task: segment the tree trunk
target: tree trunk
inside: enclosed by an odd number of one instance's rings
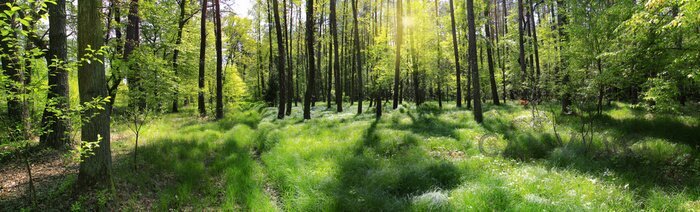
[[[442,108],[442,79],[443,81],[442,75],[442,71],[443,71],[441,62],[442,58],[442,52],[440,43],[441,39],[440,29],[441,31],[441,29],[439,13],[439,2],[440,1],[436,0],[434,1],[435,13],[435,21],[437,29],[436,31],[437,37],[436,35],[436,40],[437,54],[436,63],[438,71],[438,77],[436,78],[438,90],[437,91],[437,96],[439,108]]]
[[[474,11],[473,0],[467,0],[467,5],[469,44],[469,66],[471,71],[473,86],[474,107],[473,111],[474,117],[477,123],[482,123],[483,119],[481,103],[481,95],[480,80],[476,58],[477,53],[476,48],[475,18]]]
[[[540,81],[541,73],[539,55],[539,47],[536,28],[536,25],[534,17],[535,10],[534,9],[534,3],[530,1],[530,14],[529,16],[532,33],[534,53],[534,61],[536,70],[536,74],[534,84],[535,91],[534,89],[535,94],[532,95],[534,95],[536,100],[540,100]]]
[[[361,53],[360,48],[360,44],[358,22],[358,0],[353,0],[352,3],[353,14],[354,36],[354,47],[355,51],[354,55],[356,64],[355,67],[355,71],[358,75],[358,86],[356,87],[357,91],[358,111],[356,113],[361,114],[363,109],[362,107],[363,93],[362,72],[363,68],[362,67],[362,63],[360,55]]]
[[[70,99],[68,78],[69,74],[65,68],[61,65],[67,61],[67,50],[66,19],[65,0],[58,0],[53,4],[47,4],[49,15],[49,48],[47,54],[47,63],[56,65],[49,66],[48,83],[49,89],[47,98],[55,103],[47,103],[42,119],[43,129],[48,129],[49,131],[41,136],[41,142],[53,148],[60,149],[67,147],[70,143],[70,119],[54,112],[59,110],[62,114],[66,114],[70,108],[69,105]]]
[[[128,22],[126,28],[126,39],[123,56],[125,61],[128,61],[130,56],[137,46],[138,48],[140,41],[140,18],[138,14],[139,4],[138,0],[131,0],[129,6]],[[145,92],[141,86],[141,76],[138,70],[133,69],[129,64],[129,70],[127,79],[130,93],[129,106],[136,107],[143,110],[146,106]]]
[[[273,4],[273,11],[275,24],[275,28],[277,35],[277,41],[279,57],[278,63],[279,83],[279,98],[278,115],[278,119],[283,119],[285,115],[285,105],[287,101],[286,96],[286,82],[287,78],[285,78],[286,55],[285,46],[283,39],[283,34],[282,27],[280,23],[279,11],[278,6],[278,0],[272,0]]]
[[[402,38],[403,30],[403,23],[402,18],[403,14],[402,7],[402,0],[396,0],[396,23],[397,27],[396,40],[396,52],[395,63],[394,84],[393,105],[393,109],[397,109],[399,104],[399,94],[401,91],[399,90],[400,76],[401,51]]]
[[[314,5],[313,0],[307,0],[306,5],[306,44],[308,60],[308,70],[306,78],[307,80],[307,86],[304,101],[304,106],[303,113],[304,119],[310,119],[311,117],[310,110],[312,98],[314,94],[315,90],[315,73],[316,71],[314,54],[314,46],[315,42],[314,37]]]
[[[93,155],[85,156],[80,164],[77,185],[85,191],[88,187],[96,186],[102,188],[111,188],[112,184],[111,175],[110,124],[110,117],[109,110],[99,110],[94,108],[86,111],[83,117],[88,120],[82,125],[81,134],[81,140],[89,142],[98,142],[99,146],[93,149]],[[88,49],[96,50],[102,48],[104,40],[101,33],[94,33],[103,31],[100,8],[102,7],[102,2],[98,0],[83,0],[78,3],[78,33],[77,37],[78,43],[78,58],[87,59],[85,54],[91,54]],[[78,81],[80,101],[82,103],[93,101],[96,98],[104,98],[109,95],[106,88],[105,69],[104,65],[100,62],[82,63],[78,68]],[[102,56],[94,54],[92,60],[102,60]]]
[[[219,0],[214,0],[215,12],[214,10],[215,20],[215,33],[216,41],[215,39],[216,51],[216,62],[217,60],[216,69],[216,95],[215,118],[220,119],[224,117],[223,110],[223,78],[222,74],[223,70],[222,40],[221,35],[221,24],[220,9]]]
[[[198,94],[198,107],[200,116],[202,117],[206,116],[206,110],[204,93],[205,77],[205,68],[206,46],[206,26],[207,4],[208,0],[202,0],[202,12],[200,26],[200,48],[199,63]]]
[[[486,16],[487,21],[484,26],[487,39],[486,50],[487,48],[487,58],[489,73],[490,86],[492,95],[492,99],[495,105],[500,105],[495,76],[494,65],[492,53],[493,40],[494,40],[490,31],[490,17],[489,12],[490,12],[489,8],[490,4],[487,2],[487,7],[484,12],[485,18]]]
[[[458,107],[462,107],[462,102],[461,79],[461,72],[459,60],[459,54],[457,38],[456,31],[456,27],[454,11],[454,5],[453,0],[449,0],[450,6],[451,25],[452,35],[453,48],[454,52],[455,62],[456,73],[455,71],[456,79],[456,106]]]
[[[571,105],[571,93],[566,88],[570,81],[570,77],[568,73],[566,61],[561,54],[563,53],[563,47],[564,43],[567,39],[567,36],[563,27],[567,23],[567,19],[566,15],[563,10],[565,6],[563,0],[557,0],[556,3],[557,3],[558,21],[557,26],[559,37],[559,51],[558,49],[560,55],[559,60],[559,65],[558,69],[564,73],[560,87],[563,87],[564,89],[562,97],[562,113],[567,114],[572,114]]]
[[[521,82],[525,82],[526,70],[525,54],[524,43],[524,23],[523,4],[522,0],[518,0],[518,21],[519,39],[518,44],[519,42],[519,59],[518,61],[520,66]],[[524,89],[521,89],[521,98],[526,98],[522,93]]]
[[[182,37],[183,29],[186,23],[185,18],[186,0],[181,0],[177,3],[179,3],[179,9],[180,11],[179,16],[177,33],[176,42],[176,47],[173,51],[173,60],[172,58],[173,71],[177,77],[179,72],[178,67],[178,58],[180,53],[179,48],[182,43]],[[175,113],[179,112],[179,90],[178,86],[175,86],[171,112]],[[180,82],[175,82],[178,83]]]
[[[341,82],[339,57],[338,48],[339,48],[337,30],[337,25],[336,0],[330,0],[330,8],[331,12],[330,17],[330,23],[331,27],[330,27],[332,39],[333,63],[333,69],[335,81],[335,96],[337,109],[336,112],[342,112],[343,108],[342,107],[342,87]]]

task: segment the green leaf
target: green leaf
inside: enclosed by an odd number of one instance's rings
[[[23,25],[27,27],[31,26],[30,25],[30,24],[27,20],[23,19],[18,19],[19,22]]]

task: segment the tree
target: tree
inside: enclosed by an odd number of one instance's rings
[[[567,36],[563,26],[567,23],[567,19],[566,15],[564,11],[565,5],[563,0],[557,0],[556,2],[558,15],[557,16],[558,21],[557,23],[557,27],[559,39],[559,48],[558,50],[560,55],[558,63],[556,69],[563,73],[561,84],[559,85],[563,91],[562,97],[562,113],[571,115],[572,111],[570,107],[571,103],[571,94],[566,87],[570,81],[570,76],[567,69],[567,63],[560,54],[562,54],[563,44],[567,39]]]
[[[462,106],[462,102],[461,79],[461,73],[459,61],[459,52],[456,31],[456,27],[454,9],[454,5],[453,0],[449,0],[450,6],[451,25],[453,49],[454,53],[455,60],[455,64],[456,72],[455,71],[456,79],[456,104],[457,108]]]
[[[484,11],[484,15],[487,20],[484,26],[485,30],[485,34],[487,38],[486,46],[487,50],[487,56],[489,75],[490,86],[492,95],[492,99],[495,105],[500,105],[497,88],[495,77],[494,64],[492,53],[493,43],[493,39],[490,27],[490,18],[489,11],[490,1],[485,2],[487,6]]]
[[[358,24],[358,13],[357,9],[358,5],[358,0],[352,0],[353,19],[354,31],[353,35],[354,37],[354,60],[356,64],[354,72],[358,74],[358,84],[357,88],[358,102],[358,109],[357,113],[360,114],[362,113],[363,87],[362,78],[362,63],[360,55],[361,54],[360,45],[359,31]]]
[[[474,105],[473,112],[475,120],[479,123],[483,123],[483,118],[481,104],[481,96],[480,79],[478,69],[478,64],[476,58],[477,55],[476,46],[475,20],[473,0],[467,0],[467,13],[469,45],[469,53],[468,58],[469,62],[469,66],[472,78],[473,87],[472,92],[473,90]]]
[[[402,9],[402,0],[396,0],[396,24],[397,28],[396,39],[396,53],[394,67],[394,82],[393,105],[393,109],[397,109],[399,104],[399,96],[400,88],[399,90],[400,78],[400,74],[401,52],[402,36],[403,32]]]
[[[272,0],[273,4],[273,10],[274,16],[275,26],[278,49],[279,57],[278,64],[279,92],[278,119],[283,119],[285,115],[286,91],[286,82],[285,74],[286,56],[285,45],[283,39],[282,27],[280,23],[279,11],[278,6],[278,0]]]
[[[104,41],[101,33],[94,33],[103,31],[100,8],[102,7],[102,1],[98,0],[81,0],[78,4],[77,24],[78,58],[92,60],[92,62],[83,61],[78,70],[78,81],[80,102],[83,103],[108,97],[108,93],[106,88],[105,69],[101,54],[94,54],[94,52],[102,47]],[[86,119],[86,123],[82,125],[81,132],[81,138],[83,142],[97,142],[98,146],[92,150],[92,154],[85,156],[80,164],[77,183],[79,187],[84,188],[95,186],[104,188],[108,188],[112,185],[111,174],[110,121],[110,115],[109,110],[94,108],[87,111],[83,114],[83,118]],[[88,58],[91,55],[96,58]]]
[[[525,82],[525,76],[527,75],[526,70],[525,54],[524,41],[524,23],[523,4],[522,0],[518,0],[518,20],[519,42],[518,40],[519,48],[519,59],[518,61],[520,66],[521,82]],[[521,98],[525,98],[525,94],[521,93]],[[525,90],[521,90],[522,93]]]
[[[333,63],[333,70],[335,82],[335,97],[337,109],[336,112],[342,112],[343,108],[342,107],[342,87],[340,73],[340,66],[339,55],[338,48],[339,50],[337,27],[337,23],[336,0],[330,0],[330,27],[332,39]]]
[[[315,93],[315,82],[316,70],[314,54],[314,46],[315,42],[314,37],[314,5],[313,0],[307,0],[306,5],[306,40],[307,58],[308,56],[307,65],[308,71],[306,76],[307,80],[307,86],[304,99],[304,105],[303,113],[304,119],[311,119],[310,109],[312,100]]]
[[[126,41],[124,45],[123,59],[129,62],[129,58],[134,50],[139,46],[140,40],[140,22],[141,20],[138,13],[139,9],[139,0],[131,0],[129,4],[128,24],[126,30]],[[135,70],[131,63],[128,62],[130,71],[127,78],[129,81],[129,88],[131,96],[129,105],[138,107],[138,109],[143,110],[146,106],[145,95],[143,95],[144,91],[140,81],[142,77],[139,70]]]
[[[69,145],[70,139],[69,131],[70,127],[70,119],[60,114],[65,114],[69,109],[69,87],[68,80],[69,74],[64,65],[67,60],[67,48],[66,19],[65,0],[58,0],[53,4],[47,4],[49,15],[49,47],[46,58],[49,64],[49,70],[48,81],[49,89],[47,97],[49,100],[45,108],[42,120],[42,128],[49,131],[41,135],[41,142],[54,148],[63,148]]]
[[[214,12],[215,18],[215,22],[216,30],[215,28],[216,44],[216,58],[217,62],[216,67],[216,103],[215,116],[217,120],[223,118],[223,91],[222,89],[223,85],[222,72],[223,66],[222,68],[223,62],[222,54],[221,21],[220,8],[219,4],[219,0],[214,0],[215,11]]]
[[[198,95],[198,107],[199,113],[202,117],[206,116],[206,111],[204,93],[205,74],[206,40],[206,25],[207,3],[208,0],[202,0],[202,12],[200,26],[200,49],[199,62]]]
[[[179,71],[178,69],[179,67],[178,59],[180,54],[180,47],[182,43],[183,30],[186,24],[191,17],[193,17],[194,13],[187,17],[186,16],[186,10],[187,0],[178,0],[179,11],[178,28],[177,27],[176,44],[175,42],[176,47],[173,51],[173,57],[172,62],[173,70],[176,76],[178,75]],[[174,91],[172,106],[171,111],[175,113],[179,112],[179,89],[177,86]]]

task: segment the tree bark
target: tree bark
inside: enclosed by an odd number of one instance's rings
[[[215,118],[220,119],[224,117],[223,110],[223,64],[221,26],[221,22],[220,7],[219,0],[214,0],[215,12],[214,10],[215,20],[215,33],[216,41],[215,39],[216,51],[216,95]]]
[[[456,27],[454,11],[454,5],[453,0],[449,0],[450,8],[451,24],[452,36],[453,48],[455,60],[455,64],[456,72],[455,71],[456,79],[456,106],[458,107],[462,107],[462,99],[461,76],[461,70],[459,60],[459,52],[456,31]]]
[[[314,5],[313,0],[307,0],[306,5],[306,44],[308,60],[307,59],[308,64],[307,81],[307,86],[304,101],[304,106],[303,113],[304,119],[310,119],[311,115],[310,111],[312,98],[315,92],[315,81],[316,71],[314,54],[314,46],[315,42],[314,37]]]
[[[330,8],[331,12],[330,17],[330,27],[332,39],[333,63],[333,69],[335,81],[335,97],[337,109],[335,110],[338,112],[342,112],[343,108],[342,107],[342,87],[341,82],[339,57],[338,48],[339,48],[337,30],[337,25],[336,0],[330,0]]]
[[[490,31],[490,19],[489,15],[490,11],[489,9],[490,3],[487,3],[487,7],[484,12],[485,18],[486,16],[487,21],[484,26],[487,39],[486,50],[487,48],[487,58],[489,73],[490,86],[491,90],[492,98],[494,105],[500,105],[495,77],[494,64],[492,52],[493,44],[493,40],[494,40]]]
[[[285,44],[283,40],[283,34],[282,27],[280,22],[280,18],[278,6],[278,0],[272,0],[273,4],[273,12],[275,24],[275,30],[277,34],[277,41],[279,57],[278,64],[279,82],[279,96],[278,115],[278,119],[283,119],[285,115],[285,104],[287,103],[286,94],[286,79],[285,75],[286,57]]]
[[[176,46],[173,51],[173,57],[172,61],[173,71],[177,77],[179,72],[178,67],[179,69],[178,59],[180,51],[179,48],[182,43],[182,35],[184,27],[186,23],[185,18],[186,0],[179,0],[179,8],[180,12],[179,14],[177,34],[176,41]],[[174,89],[174,94],[171,112],[175,113],[179,112],[179,89],[176,85]],[[178,83],[180,82],[175,82]]]
[[[202,11],[200,23],[200,53],[199,57],[198,90],[198,108],[200,116],[202,117],[206,116],[206,110],[204,93],[205,79],[205,68],[206,46],[206,26],[207,4],[208,0],[202,0]]]
[[[524,39],[524,21],[523,0],[518,0],[518,19],[519,41],[519,58],[520,72],[521,76],[520,78],[521,82],[525,82],[525,76],[527,75],[525,58]],[[526,98],[522,92],[524,92],[524,89],[521,89],[521,98]]]
[[[393,105],[393,109],[397,109],[399,104],[400,99],[399,98],[400,88],[399,82],[400,84],[400,73],[401,53],[401,49],[403,29],[403,23],[402,18],[403,14],[402,4],[402,0],[396,0],[396,23],[397,27],[396,40],[396,50],[394,80],[394,84]]]
[[[100,62],[94,61],[95,59],[102,60],[102,55],[92,55],[96,58],[85,58],[85,54],[91,54],[88,49],[96,50],[102,48],[104,40],[101,33],[94,33],[103,31],[103,25],[100,17],[101,13],[102,2],[98,0],[81,0],[78,4],[78,33],[77,37],[78,45],[78,58],[93,60],[93,62],[81,64],[78,69],[78,80],[80,103],[90,102],[97,98],[104,98],[109,95],[106,88],[105,69],[104,65]],[[99,146],[93,149],[93,155],[83,156],[79,169],[77,185],[85,191],[88,187],[96,186],[102,188],[108,188],[112,187],[111,172],[110,127],[110,117],[109,110],[99,110],[94,108],[86,111],[83,117],[88,119],[82,126],[81,133],[81,140],[89,142],[98,142]]]
[[[358,21],[358,0],[353,0],[352,3],[353,14],[354,36],[354,48],[355,52],[354,55],[355,59],[355,63],[356,63],[354,72],[358,74],[358,86],[356,87],[357,91],[358,111],[356,113],[361,114],[363,109],[362,106],[363,94],[362,71],[362,63],[360,55],[361,54],[360,45]]]
[[[128,22],[126,29],[126,40],[124,48],[123,59],[129,62],[129,58],[137,46],[138,48],[140,41],[140,18],[138,13],[139,5],[139,0],[131,0],[129,6]],[[130,63],[127,63],[130,70],[127,78],[128,80],[128,85],[131,96],[129,104],[131,106],[137,107],[139,109],[144,109],[146,106],[145,92],[141,85],[141,76],[138,70],[133,69]]]
[[[570,77],[568,73],[566,60],[563,57],[563,47],[564,43],[567,39],[567,36],[563,27],[567,23],[567,19],[566,15],[564,11],[565,6],[563,0],[556,0],[557,7],[558,19],[557,27],[559,38],[559,48],[558,50],[560,55],[559,58],[559,65],[557,69],[563,72],[563,76],[562,81],[560,85],[564,89],[562,97],[562,113],[567,114],[572,114],[571,105],[571,94],[566,87],[570,81]]]
[[[474,106],[473,111],[474,117],[477,123],[482,123],[483,119],[481,103],[481,95],[480,80],[476,58],[477,53],[476,48],[475,18],[474,11],[473,0],[467,0],[467,12],[469,41],[469,66],[471,70],[472,79],[473,83],[473,88]]]
[[[63,64],[67,61],[67,38],[65,29],[66,25],[66,21],[65,0],[58,0],[53,4],[48,4],[49,20],[49,47],[46,58],[48,63],[53,65],[49,66],[48,82],[49,88],[47,99],[52,102],[47,103],[42,120],[42,128],[49,131],[41,135],[41,142],[55,149],[62,149],[67,147],[70,143],[70,137],[69,133],[70,125],[70,119],[61,115],[67,113],[69,109],[69,93],[68,74],[67,70],[63,68]],[[62,112],[58,115],[56,111]]]

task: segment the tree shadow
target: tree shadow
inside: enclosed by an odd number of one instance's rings
[[[381,134],[389,129],[381,129],[382,124],[376,119],[365,132],[355,148],[353,156],[340,159],[337,177],[339,185],[330,186],[329,191],[334,198],[335,209],[339,211],[398,211],[410,209],[412,204],[412,197],[433,191],[450,189],[458,185],[461,181],[461,175],[460,170],[450,162],[433,158],[423,149],[417,146],[417,140],[412,140],[407,136],[391,139]]]

